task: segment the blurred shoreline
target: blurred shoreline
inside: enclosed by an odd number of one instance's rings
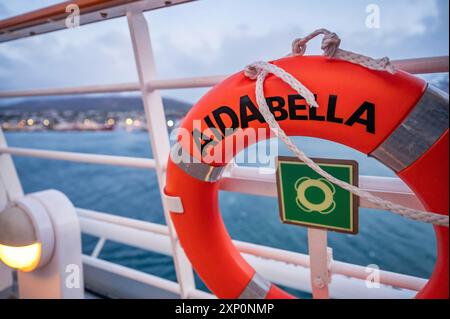
[[[128,131],[146,131],[146,119],[141,98],[137,96],[125,96],[106,95],[93,97],[88,96],[76,97],[48,98],[48,97],[28,99],[6,105],[0,107],[0,125],[3,130],[9,132],[28,131],[111,131],[115,130]],[[168,128],[174,127],[192,106],[188,103],[168,98],[163,98],[163,102],[166,113],[166,122]]]

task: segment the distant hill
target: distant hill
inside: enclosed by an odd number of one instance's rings
[[[61,111],[76,111],[83,112],[92,110],[99,111],[143,111],[143,104],[140,96],[127,96],[103,95],[102,96],[48,97],[38,97],[27,99],[4,105],[0,105],[0,113],[7,111],[30,112],[40,112],[52,110]],[[191,104],[171,98],[163,98],[163,102],[166,112],[171,113],[176,113],[185,114],[192,106]]]

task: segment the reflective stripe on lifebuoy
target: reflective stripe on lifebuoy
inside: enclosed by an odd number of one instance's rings
[[[265,94],[270,108],[281,127],[288,135],[309,136],[335,141],[374,157],[395,171],[400,178],[408,184],[422,202],[426,209],[438,213],[448,215],[448,175],[449,171],[448,138],[448,95],[426,84],[423,80],[401,71],[392,74],[370,70],[348,62],[320,57],[296,57],[285,58],[272,62],[290,73],[313,91],[320,107],[316,109],[308,108],[303,99],[285,83],[273,76],[268,76],[265,82]],[[168,161],[165,194],[177,200],[171,216],[182,246],[196,271],[210,289],[220,298],[290,298],[289,294],[264,280],[242,257],[231,241],[220,215],[218,201],[218,193],[220,178],[226,165],[239,151],[248,146],[249,141],[226,150],[226,141],[250,128],[263,130],[266,134],[258,135],[258,141],[271,136],[270,129],[258,113],[254,93],[255,83],[247,78],[240,72],[228,78],[208,92],[190,111],[181,125],[189,134],[177,142]],[[438,246],[438,256],[434,272],[427,285],[417,296],[425,298],[448,298],[448,228],[435,226]],[[220,151],[223,156],[219,159],[207,156],[213,151]],[[228,134],[226,128],[237,129],[234,134]]]

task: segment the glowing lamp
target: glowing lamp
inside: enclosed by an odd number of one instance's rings
[[[8,266],[15,269],[19,269],[23,271],[31,271],[35,269],[39,263],[41,254],[41,243],[35,243],[30,245],[19,247],[0,245],[0,259]]]
[[[81,247],[81,232],[78,217],[74,206],[64,194],[55,190],[47,190],[26,195],[6,204],[7,198],[0,198],[0,203],[6,203],[0,209],[0,263],[17,270],[17,285],[20,298],[29,299],[37,298],[42,299],[65,298],[76,299],[84,297],[83,271]],[[0,187],[0,197],[2,196]]]
[[[36,199],[30,197],[24,198],[19,201],[10,203],[4,210],[0,212],[0,261],[12,268],[27,272],[32,271],[46,264],[50,259],[52,255],[54,246],[54,235],[51,221],[43,205]]]

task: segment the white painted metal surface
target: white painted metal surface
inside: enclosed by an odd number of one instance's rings
[[[61,298],[80,299],[84,297],[83,269],[82,265],[81,246],[81,230],[75,209],[67,197],[60,192],[53,190],[49,190],[27,195],[23,199],[30,197],[42,206],[50,219],[55,243],[53,250],[50,254],[49,262],[31,272],[26,272],[18,271],[18,278],[19,296],[26,299]],[[50,248],[42,246],[42,250]]]
[[[71,161],[75,162],[129,167],[151,169],[156,168],[155,160],[145,158],[118,156],[79,153],[54,151],[0,146],[0,154],[7,154],[32,157]],[[220,185],[221,190],[273,197],[277,197],[275,173],[266,171],[262,174],[258,168],[248,167],[233,166],[232,170],[225,173]],[[360,176],[359,184],[361,189],[369,191],[376,195],[411,208],[419,209],[423,209],[423,206],[412,191],[398,178],[370,176]],[[361,207],[370,208],[378,208],[366,200],[362,199],[360,203]],[[165,169],[165,162],[162,166],[163,172]]]
[[[81,228],[83,233],[98,237],[99,237],[142,249],[170,256],[174,255],[173,254],[170,241],[168,241],[169,236],[134,228],[127,226],[123,226],[83,217],[79,217]]]
[[[142,11],[138,10],[134,10],[127,13],[127,17],[138,74],[146,118],[148,132],[151,144],[152,151],[155,161],[158,182],[160,194],[164,194],[165,180],[165,174],[164,169],[170,150],[170,146],[163,103],[159,91],[155,90],[149,88],[151,81],[156,78],[156,69],[148,25]],[[166,223],[168,226],[172,252],[177,278],[180,288],[182,298],[188,298],[189,292],[195,290],[195,282],[192,267],[179,242],[174,228],[171,221],[169,208],[165,200],[164,196],[161,196]]]
[[[10,155],[0,152],[0,193],[1,191],[0,206],[1,211],[6,206],[9,201],[15,200],[23,196],[23,190],[19,179],[12,159]],[[11,269],[0,262],[0,291],[9,288],[13,283],[13,273]],[[0,148],[7,147],[6,140],[0,125]]]
[[[92,253],[91,252],[91,257],[96,258],[98,258],[100,254],[100,253],[104,246],[106,242],[106,239],[103,237],[101,237],[98,241]]]
[[[111,214],[97,212],[93,212],[92,210],[77,208],[77,212],[80,217],[88,218],[93,220],[100,221],[121,226],[126,226],[138,230],[164,235],[169,235],[169,232],[167,226],[148,222],[129,218],[125,217],[118,216]]]
[[[161,230],[167,226],[142,221],[138,221],[128,218],[115,216],[84,209],[76,208],[80,217],[81,229],[84,233],[147,250],[163,254],[172,257],[169,234]],[[311,262],[308,255],[270,247],[239,241],[234,241],[235,245],[245,258],[249,258],[253,265],[257,265],[257,271],[264,270],[264,274],[268,274],[273,282],[295,289],[311,292],[310,275]],[[384,297],[389,297],[390,286],[416,292],[422,288],[426,283],[425,279],[380,270],[380,283],[386,286],[383,293]],[[368,275],[364,267],[333,260],[328,267],[333,274],[332,286],[336,275],[341,275],[345,280],[340,280],[349,286],[355,279],[364,283]],[[306,272],[307,279],[303,281],[296,275],[289,279],[284,276],[283,269],[289,272],[292,267]],[[330,296],[342,298],[348,297],[345,290],[341,289]],[[366,289],[366,293],[373,294],[375,289],[370,290]],[[358,285],[360,293],[362,288]]]
[[[308,255],[293,252],[275,248],[237,241],[234,241],[234,243],[241,253],[249,254],[271,260],[303,267],[306,268],[310,268],[310,259]],[[380,271],[380,283],[389,286],[401,288],[409,290],[419,291],[426,283],[425,279],[415,277],[386,271]],[[349,278],[359,279],[365,281],[368,275],[365,267],[333,260],[330,265],[330,268],[334,279],[334,274],[339,274]],[[308,276],[307,284],[309,285],[309,278]]]
[[[118,274],[137,281],[159,288],[178,294],[180,294],[180,288],[178,283],[136,270],[117,264],[89,256],[83,255],[83,262],[89,265],[106,270],[113,273]]]
[[[2,183],[6,188],[6,192],[8,200],[14,200],[22,197],[24,193],[13,162],[10,154],[0,151],[0,178]],[[1,126],[0,129],[0,149],[7,148],[7,144]]]
[[[437,57],[431,57],[410,59],[406,59],[393,61],[394,66],[397,68],[413,74],[438,73],[449,72],[449,56],[439,56]]]
[[[331,278],[329,271],[329,258],[332,257],[328,255],[327,236],[327,230],[308,228],[308,251],[310,259],[310,280],[314,299],[329,299],[329,290],[328,288]]]
[[[0,179],[0,211],[2,211],[7,205],[9,200],[8,199],[8,195],[6,189],[6,187],[1,178]]]
[[[177,294],[181,294],[180,287],[178,283],[156,276],[126,267],[110,262],[103,260],[84,255],[83,258],[83,262],[88,265],[108,271],[149,285],[155,287],[169,291]],[[197,289],[189,291],[187,298],[208,299],[215,298],[214,295],[207,293]]]
[[[8,154],[29,157],[33,157],[77,162],[84,163],[119,166],[150,169],[155,168],[155,161],[152,159],[133,157],[119,156],[106,155],[92,154],[69,152],[56,151],[33,149],[26,148],[4,147],[0,146],[0,154]]]
[[[303,291],[308,293],[312,293],[310,281],[310,269],[297,266],[273,260],[267,260],[251,255],[242,255],[255,269],[260,274],[270,281],[282,286]],[[330,298],[345,299],[387,299],[391,298],[396,299],[406,299],[413,298],[417,292],[403,289],[394,289],[391,287],[383,285],[376,289],[368,289],[365,285],[365,280],[360,280],[350,277],[346,277],[339,274],[333,274],[333,279],[329,287]]]
[[[83,25],[115,18],[120,17],[125,15],[127,11],[131,9],[145,11],[163,8],[193,1],[191,0],[136,0],[134,1],[110,1],[105,5],[96,4],[90,7],[85,1],[84,5],[80,5],[80,14],[79,19],[80,25]],[[38,17],[42,14],[30,13],[32,17],[27,17],[20,19],[22,23],[6,23],[6,27],[2,24],[0,31],[0,42],[4,42],[59,30],[66,28],[66,19],[69,11],[64,15],[65,8],[71,2],[65,3],[63,2],[52,7],[57,7],[57,10],[52,10],[53,14],[49,16],[46,14],[44,19]]]
[[[11,287],[13,285],[13,281],[12,270],[8,267],[2,263],[0,261],[0,292]]]

